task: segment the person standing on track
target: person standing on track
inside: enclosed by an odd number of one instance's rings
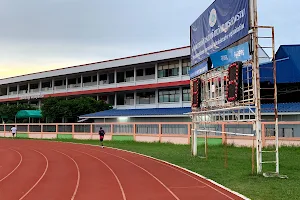
[[[17,130],[16,126],[13,126],[11,129],[12,134],[13,138],[14,138],[17,132]]]
[[[100,139],[100,143],[102,148],[104,148],[103,144],[103,140],[104,138],[105,132],[102,128],[101,126],[99,131]]]

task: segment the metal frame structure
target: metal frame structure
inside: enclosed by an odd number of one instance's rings
[[[262,164],[272,163],[276,163],[276,168],[274,174],[279,175],[278,123],[277,98],[276,73],[275,46],[274,31],[274,27],[268,26],[258,26],[257,7],[257,0],[250,0],[250,19],[251,29],[249,33],[253,55],[251,60],[244,64],[244,68],[246,68],[246,77],[243,78],[242,99],[235,102],[227,102],[225,98],[225,91],[226,81],[228,74],[224,67],[217,68],[210,71],[197,77],[202,81],[201,88],[201,103],[200,108],[193,108],[191,113],[189,113],[193,123],[192,130],[192,155],[197,156],[197,136],[198,132],[205,132],[205,158],[207,158],[207,132],[218,132],[204,128],[200,129],[200,125],[212,123],[216,124],[216,123],[224,121],[233,121],[240,122],[249,121],[253,123],[253,130],[255,131],[256,141],[256,170],[259,175],[263,172]],[[274,104],[275,138],[275,150],[269,151],[263,151],[262,137],[261,112],[262,114],[261,104],[262,100],[272,100]],[[259,60],[264,57],[259,57],[259,49],[272,49],[272,57],[273,64],[271,69],[273,76],[271,78],[273,82],[273,88],[261,88],[261,81]],[[275,153],[276,161],[263,161],[262,153]],[[274,95],[270,98],[261,98],[261,91],[266,89],[273,90]],[[258,36],[259,29],[270,29],[272,33],[270,36]],[[259,46],[259,39],[271,39],[271,45],[263,47]],[[241,135],[248,136],[250,135],[228,132],[219,132],[228,135]],[[271,176],[266,173],[263,174],[266,176]],[[250,73],[252,77],[249,76]]]

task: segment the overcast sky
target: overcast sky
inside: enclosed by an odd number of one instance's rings
[[[108,1],[94,0],[0,0],[0,78],[81,64],[115,58],[161,50],[189,45],[189,26],[214,0],[153,0],[149,1],[143,0],[112,0]],[[300,1],[292,0],[259,0],[259,25],[275,25],[277,49],[280,44],[299,44],[300,22]]]

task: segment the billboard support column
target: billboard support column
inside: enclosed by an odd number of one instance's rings
[[[257,5],[257,0],[251,0],[250,8],[251,14],[251,24],[253,32],[252,35],[253,35],[252,39],[253,43],[253,66],[252,64],[253,72],[254,93],[255,105],[255,118],[254,127],[256,135],[256,152],[257,172],[258,174],[262,173],[262,145],[261,124],[261,108],[260,87],[260,80],[258,51],[258,26]]]

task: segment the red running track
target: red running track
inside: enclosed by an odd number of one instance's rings
[[[87,145],[56,142],[27,140],[0,139],[0,199],[11,200],[65,200],[69,199],[84,200],[96,200],[100,199],[115,200],[190,200],[198,199],[213,200],[244,199],[243,197],[209,181],[185,170],[158,160],[132,153],[120,150]]]

